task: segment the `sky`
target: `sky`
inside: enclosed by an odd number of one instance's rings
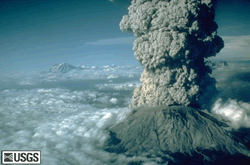
[[[69,0],[0,0],[0,71],[38,71],[47,70],[55,64],[65,62],[74,65],[100,66],[113,64],[120,65],[129,65],[138,64],[132,50],[133,42],[135,38],[132,33],[125,33],[120,30],[119,25],[123,15],[127,14],[127,9],[131,2],[130,0],[117,0],[112,2],[108,0]],[[219,0],[216,6],[216,16],[215,20],[219,26],[218,35],[222,37],[225,43],[225,47],[221,51],[214,59],[231,60],[250,60],[250,49],[249,45],[250,41],[250,4],[249,0]]]

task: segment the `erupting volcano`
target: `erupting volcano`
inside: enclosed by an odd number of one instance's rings
[[[224,46],[223,40],[218,36],[216,31],[218,27],[214,20],[215,16],[214,1],[208,0],[132,0],[131,6],[128,7],[129,13],[124,16],[120,24],[121,30],[125,32],[133,32],[136,38],[133,48],[135,57],[145,68],[141,76],[142,85],[135,89],[130,107],[134,109],[132,113],[128,116],[126,120],[109,128],[111,136],[105,149],[111,152],[125,153],[127,155],[143,155],[148,157],[157,158],[160,163],[175,163],[179,164],[184,163],[207,163],[212,161],[221,164],[220,160],[229,157],[231,162],[228,163],[236,163],[239,157],[243,162],[249,160],[248,156],[250,152],[246,146],[246,141],[240,139],[231,130],[226,121],[210,112],[212,106],[217,97],[216,80],[208,75],[213,72],[210,67],[205,65],[205,58],[215,56]],[[240,155],[236,161],[235,155]]]

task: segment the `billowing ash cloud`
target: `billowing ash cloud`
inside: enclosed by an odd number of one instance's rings
[[[135,56],[140,63],[146,67],[142,74],[141,79],[143,84],[135,89],[131,106],[136,107],[143,105],[153,106],[164,105],[181,105],[206,108],[211,104],[211,99],[216,93],[215,80],[209,76],[211,69],[205,65],[204,58],[215,56],[224,46],[223,40],[218,36],[216,31],[218,27],[214,21],[215,15],[215,11],[211,0],[132,0],[128,15],[123,16],[120,26],[121,30],[125,32],[133,32],[136,37],[133,48]]]

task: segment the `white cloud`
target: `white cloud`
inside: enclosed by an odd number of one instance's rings
[[[92,42],[88,42],[84,44],[97,45],[107,45],[122,44],[130,44],[132,45],[134,40],[136,39],[133,37],[121,37],[119,38],[114,38],[106,39],[102,39]]]
[[[250,104],[248,103],[243,102],[231,99],[227,100],[227,102],[225,103],[223,103],[222,99],[218,99],[215,104],[212,110],[212,112],[223,116],[230,120],[233,127],[237,129],[241,127],[244,127],[249,128],[250,126],[250,122],[249,124],[250,119],[248,113],[249,115],[250,108]]]
[[[137,81],[131,81],[127,82],[128,78],[122,82],[114,80],[114,83],[109,83],[105,84],[98,80],[94,86],[95,91],[89,90],[84,90],[74,91],[63,88],[42,88],[12,89],[11,82],[31,82],[36,85],[37,84],[53,81],[53,85],[64,80],[76,80],[83,79],[96,72],[99,74],[94,79],[100,79],[102,75],[107,75],[116,74],[120,76],[136,75],[139,76],[143,68],[139,66],[107,66],[94,69],[88,69],[79,71],[79,75],[72,72],[61,74],[52,74],[48,73],[40,74],[36,73],[28,74],[8,74],[0,75],[0,80],[10,84],[9,89],[0,89],[0,122],[2,125],[0,132],[5,132],[0,134],[0,148],[4,150],[42,150],[43,163],[52,165],[63,164],[75,165],[90,164],[98,165],[109,164],[118,165],[131,164],[137,162],[145,162],[144,165],[157,164],[152,158],[134,157],[127,157],[122,154],[108,153],[101,148],[108,135],[105,129],[114,124],[125,119],[126,115],[131,111],[127,106],[131,101],[131,96],[127,97],[122,97],[123,93],[118,90],[132,90],[141,83]],[[245,127],[249,128],[250,115],[250,104],[234,100],[230,100],[224,104],[218,101],[213,111],[232,120],[232,125],[236,127]],[[217,73],[217,77],[224,78],[232,70],[226,69],[224,73],[222,69]],[[104,105],[108,108],[97,108],[96,105]],[[107,92],[111,89],[116,90],[115,93]],[[232,69],[235,71],[239,64]],[[248,69],[246,64],[245,68]]]
[[[0,92],[0,110],[0,120],[3,125],[0,129],[0,131],[6,133],[0,134],[0,143],[1,149],[26,150],[33,150],[38,149],[42,151],[43,163],[52,165],[61,164],[67,164],[71,165],[78,164],[80,165],[87,164],[101,165],[106,164],[113,164],[109,162],[120,165],[135,161],[122,155],[111,154],[101,149],[108,136],[108,132],[103,131],[108,127],[118,122],[123,120],[130,111],[130,108],[118,108],[98,109],[88,104],[83,104],[79,102],[79,100],[90,99],[90,95],[96,98],[101,98],[105,96],[99,97],[100,93],[77,91],[73,92],[69,90],[57,88],[49,89],[39,88],[41,89],[21,90],[5,90],[5,92]],[[111,100],[115,101],[117,99],[112,96]],[[122,160],[120,160],[120,156],[124,156]]]
[[[142,83],[138,81],[133,81],[135,82],[128,82],[124,83],[112,84],[111,83],[107,84],[108,83],[102,84],[97,84],[94,86],[100,90],[105,90],[109,89],[118,90],[133,90]]]

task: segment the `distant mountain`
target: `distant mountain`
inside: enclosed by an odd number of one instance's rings
[[[61,64],[56,64],[51,68],[50,68],[49,72],[58,72],[65,73],[75,69],[79,69],[80,70],[84,68],[74,66],[67,63],[59,63]]]
[[[51,67],[48,72],[56,73],[66,73],[72,70],[97,70],[110,71],[114,71],[118,69],[118,70],[131,69],[136,69],[134,70],[142,69],[141,66],[135,65],[129,65],[119,66],[112,64],[113,65],[97,66],[90,66],[82,65],[76,66],[66,63],[59,63],[61,64],[56,64]],[[44,71],[40,73],[48,73],[45,71]]]
[[[210,67],[212,69],[222,68],[229,67],[227,62],[225,61],[221,61],[217,63],[212,62],[210,61],[206,61],[206,65]]]
[[[228,67],[228,63],[225,61],[221,61],[217,64],[217,68],[222,67]]]

